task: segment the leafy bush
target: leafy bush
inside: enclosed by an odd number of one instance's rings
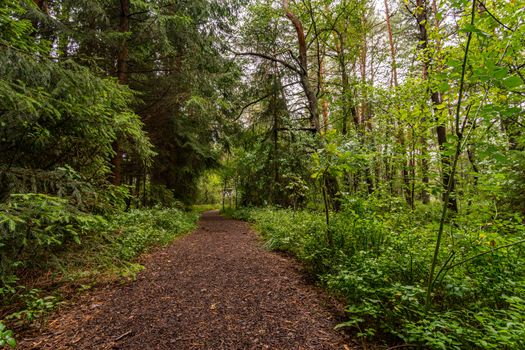
[[[2,347],[6,346],[6,345],[14,348],[16,345],[16,341],[14,337],[13,338],[13,333],[12,331],[7,329],[5,325],[1,322],[0,323],[0,346]]]
[[[192,206],[192,210],[197,213],[202,213],[208,211],[214,210],[218,210],[220,206],[217,204],[197,204]]]
[[[151,209],[133,210],[111,216],[99,230],[92,231],[86,236],[81,245],[71,245],[58,254],[53,261],[53,270],[60,271],[62,280],[82,281],[87,285],[95,281],[102,282],[107,279],[112,280],[117,276],[132,277],[143,267],[133,262],[136,257],[146,251],[149,247],[167,244],[177,237],[192,230],[198,217],[197,213],[171,208],[166,209],[156,208]]]
[[[235,209],[230,207],[226,207],[222,212],[222,214],[232,218],[234,219],[252,222],[254,221],[250,216],[256,212],[251,208],[239,208]]]
[[[23,293],[20,297],[24,304],[24,307],[20,310],[11,314],[6,317],[7,320],[15,320],[14,324],[18,326],[28,324],[55,308],[58,303],[58,298],[52,295],[42,296],[42,291],[35,288],[33,288]],[[20,289],[24,289],[22,286]]]
[[[304,211],[297,212],[281,209],[254,209],[238,211],[234,216],[252,221],[265,240],[268,248],[288,251],[297,256],[328,289],[345,297],[348,303],[347,312],[348,320],[338,327],[349,327],[357,331],[357,335],[364,338],[393,336],[408,343],[433,349],[463,349],[467,348],[514,349],[525,347],[524,319],[525,269],[523,249],[519,243],[525,236],[521,218],[494,219],[489,215],[482,215],[473,208],[474,214],[459,216],[447,225],[447,235],[440,256],[441,267],[435,281],[431,308],[425,306],[429,272],[437,226],[438,209],[426,206],[427,210],[408,211],[397,205],[372,200],[352,199],[345,203],[341,212],[332,215],[330,227],[325,226],[323,214]]]
[[[148,199],[151,205],[158,205],[162,207],[173,207],[176,203],[173,192],[167,188],[163,185],[155,185],[151,184],[150,187],[150,198]]]
[[[45,262],[49,256],[61,246],[70,242],[80,244],[81,240],[85,233],[98,227],[105,221],[102,217],[81,212],[69,204],[67,199],[41,194],[20,194],[11,196],[11,200],[0,205],[0,293],[14,283],[16,279],[13,275],[15,269],[25,267],[29,262],[33,267]]]
[[[56,282],[76,282],[82,289],[93,284],[113,280],[120,277],[133,277],[143,266],[133,262],[137,256],[152,246],[167,244],[177,237],[193,229],[198,216],[196,212],[187,212],[177,209],[159,209],[135,210],[111,215],[105,218],[77,211],[70,207],[65,199],[39,194],[14,196],[15,200],[3,205],[0,215],[0,251],[1,255],[0,286],[0,308],[10,305],[18,305],[18,311],[14,312],[10,311],[4,318],[6,324],[18,326],[26,325],[53,309],[57,305],[58,295],[46,295],[46,292],[35,288],[27,289],[20,281],[18,273],[29,269],[39,271],[49,271]],[[13,334],[0,322],[0,346],[14,344]]]
[[[158,209],[154,208],[149,210],[134,210],[116,216],[113,224],[115,229],[121,231],[112,244],[110,249],[119,259],[128,261],[134,258],[150,246],[157,245],[164,245],[170,242],[176,237],[193,229],[197,218],[196,214],[175,209]]]

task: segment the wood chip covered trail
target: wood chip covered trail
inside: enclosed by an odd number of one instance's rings
[[[196,231],[147,256],[144,263],[146,268],[134,282],[97,289],[82,295],[75,305],[64,308],[53,317],[42,334],[19,340],[18,349],[349,349],[353,347],[333,328],[341,320],[336,316],[340,307],[304,277],[299,264],[288,257],[265,250],[256,235],[246,223],[224,218],[214,211],[203,214]]]

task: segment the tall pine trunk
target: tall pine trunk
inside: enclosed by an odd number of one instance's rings
[[[123,35],[129,31],[129,24],[130,4],[129,0],[120,0],[120,15],[119,32],[123,34],[120,43],[117,55],[117,79],[120,84],[127,84],[127,63],[129,54],[127,40]],[[120,136],[118,134],[117,137],[113,144],[113,149],[115,154],[112,160],[113,170],[112,183],[115,185],[120,185],[122,177],[122,163],[123,153]]]

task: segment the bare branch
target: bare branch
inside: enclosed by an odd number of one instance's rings
[[[250,56],[262,58],[268,60],[279,63],[280,64],[298,74],[301,74],[300,70],[289,63],[283,60],[273,56],[262,53],[254,52],[232,52],[237,56]]]

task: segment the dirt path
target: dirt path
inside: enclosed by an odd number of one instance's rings
[[[226,219],[213,212],[207,212],[201,218],[199,228],[193,233],[178,240],[173,244],[148,256],[145,263],[147,269],[139,275],[135,282],[94,291],[83,295],[75,306],[61,311],[51,320],[45,332],[34,338],[20,340],[17,349],[350,349],[343,337],[334,330],[336,307],[321,291],[306,281],[297,263],[290,259],[263,249],[258,239],[246,223]]]

